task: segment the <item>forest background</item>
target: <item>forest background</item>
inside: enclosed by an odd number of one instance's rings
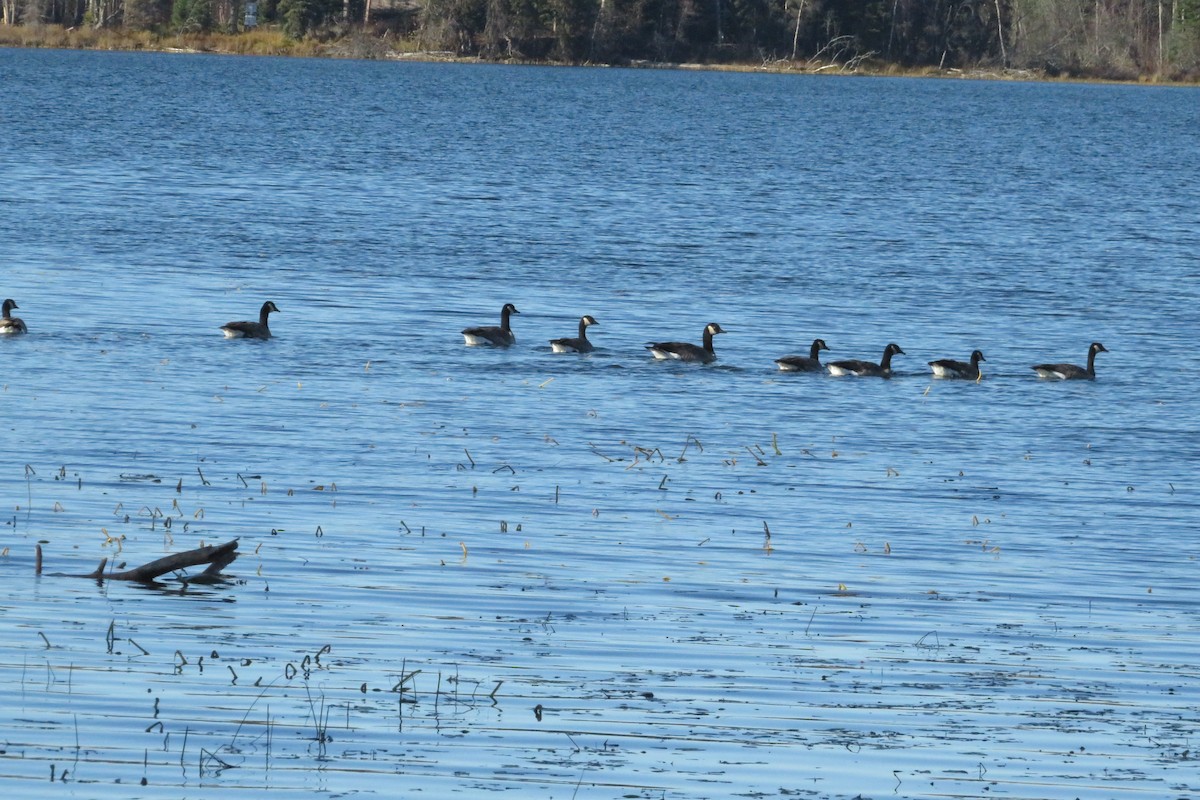
[[[0,45],[137,49],[194,49],[226,52],[363,57],[438,57],[545,63],[626,65],[680,64],[870,73],[988,71],[1001,75],[1185,82],[1200,81],[1200,0],[257,0],[0,0]]]

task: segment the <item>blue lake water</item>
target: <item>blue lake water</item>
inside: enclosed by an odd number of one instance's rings
[[[0,777],[17,797],[347,796],[728,797],[1197,797],[1200,503],[1196,336],[1200,328],[1200,93],[1197,89],[0,50],[0,296],[16,299],[30,334],[0,340],[0,662]],[[224,585],[143,587],[81,579],[104,559],[132,564],[238,537],[241,554]],[[878,358],[888,341],[903,346],[890,381],[780,373],[772,359],[806,351],[815,336],[830,343],[825,359]],[[697,341],[710,320],[724,326],[714,366],[654,362],[646,341]],[[518,306],[513,349],[464,348],[459,329],[496,322],[504,302]],[[1031,363],[1085,360],[1089,342],[1103,341],[1095,382],[1041,382]],[[980,348],[987,356],[981,382],[932,381],[925,362]],[[223,340],[219,325],[253,317],[265,299],[278,303],[270,342]],[[547,340],[573,334],[582,313],[596,316],[591,355],[552,355]]]

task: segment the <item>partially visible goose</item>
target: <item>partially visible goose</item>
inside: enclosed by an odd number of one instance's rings
[[[553,353],[567,353],[571,352],[582,353],[591,352],[594,348],[586,336],[586,327],[598,324],[597,320],[590,315],[585,315],[579,320],[578,336],[573,338],[561,338],[549,340]]]
[[[688,362],[709,363],[717,359],[713,347],[713,336],[717,334],[726,333],[717,322],[711,322],[704,328],[703,337],[703,347],[691,343],[673,342],[650,343],[645,346],[656,359],[664,360],[671,359]]]
[[[831,374],[837,376],[849,375],[862,376],[890,377],[892,357],[897,354],[906,354],[896,343],[889,343],[884,350],[881,362],[877,364],[869,361],[857,360],[848,360],[832,362],[828,365],[828,369]]]
[[[974,350],[970,357],[970,363],[949,359],[944,359],[928,362],[935,377],[940,378],[978,380],[982,377],[978,362],[987,360],[980,350]]]
[[[821,370],[822,366],[819,360],[819,350],[829,350],[824,340],[819,338],[814,340],[811,346],[809,356],[787,356],[774,360],[781,371],[813,372]]]
[[[261,308],[258,321],[237,321],[227,323],[220,327],[226,338],[239,338],[268,339],[272,337],[268,325],[268,317],[271,312],[280,312],[272,301],[266,301]]]
[[[1047,364],[1035,365],[1031,368],[1037,372],[1039,377],[1053,379],[1080,379],[1093,380],[1095,376],[1095,369],[1094,365],[1096,354],[1100,352],[1109,352],[1100,342],[1093,342],[1089,348],[1086,369],[1077,365],[1067,363]]]
[[[2,306],[2,315],[0,315],[0,334],[6,335],[27,333],[27,327],[22,319],[10,316],[12,309],[19,308],[13,299],[4,299]]]
[[[501,324],[497,326],[483,326],[466,328],[462,332],[467,346],[487,346],[506,347],[516,343],[516,338],[510,327],[510,315],[520,313],[512,303],[506,303],[501,310]]]

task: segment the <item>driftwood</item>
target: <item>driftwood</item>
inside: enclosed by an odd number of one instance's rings
[[[104,573],[109,558],[104,558],[95,572],[82,577],[92,578],[98,580],[121,580],[148,583],[163,575],[187,568],[204,564],[209,564],[201,574],[187,579],[191,583],[211,582],[219,579],[219,572],[237,558],[238,541],[236,539],[220,545],[210,545],[161,558],[133,569],[118,572]]]

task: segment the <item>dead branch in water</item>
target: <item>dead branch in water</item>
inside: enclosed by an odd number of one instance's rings
[[[189,578],[189,582],[209,582],[218,579],[220,572],[237,558],[238,541],[236,539],[220,545],[209,545],[164,557],[135,568],[119,572],[104,573],[108,558],[104,558],[93,573],[83,576],[99,580],[121,580],[148,583],[163,575],[207,563],[207,568],[197,576]]]

